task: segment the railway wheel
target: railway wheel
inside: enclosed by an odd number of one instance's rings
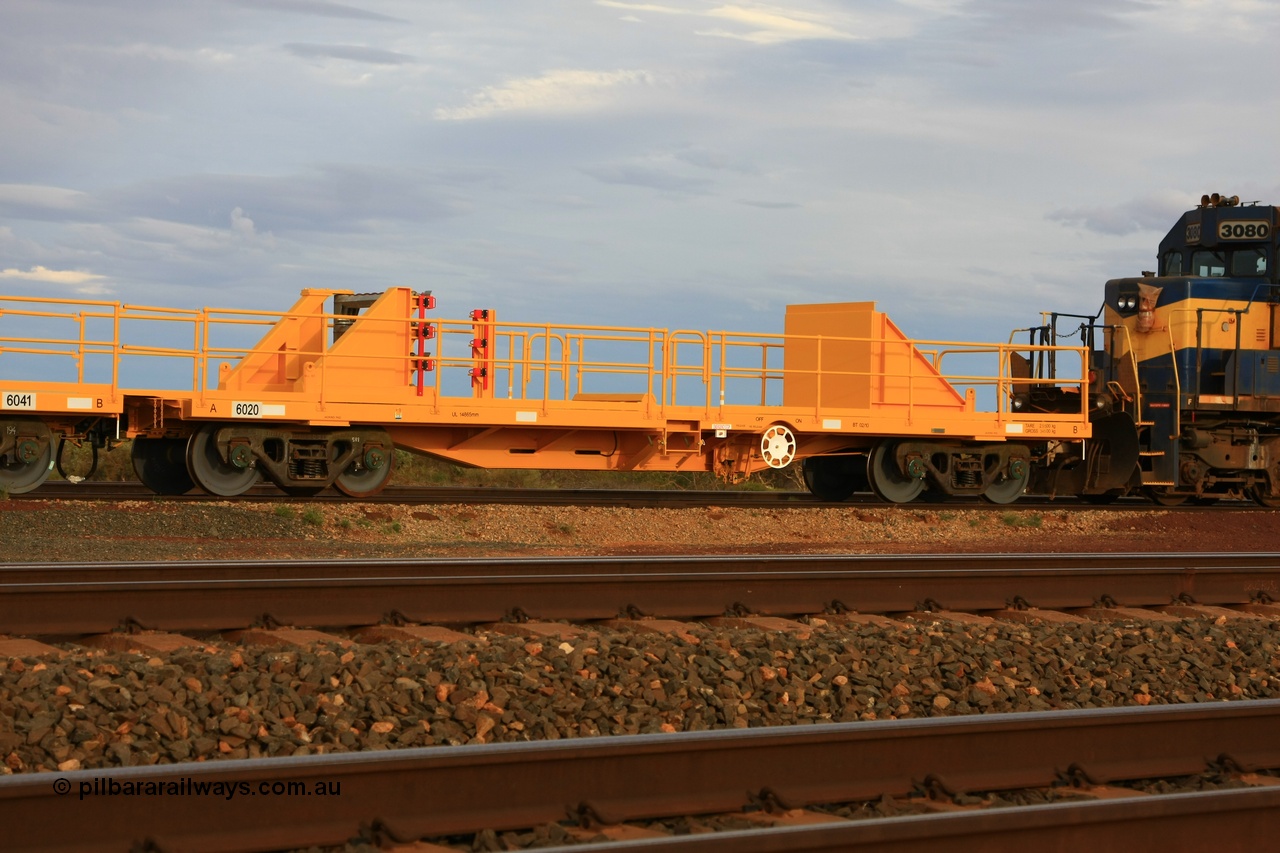
[[[827,456],[809,457],[803,460],[802,467],[805,485],[812,495],[824,501],[840,502],[847,499],[857,491],[864,491],[868,489],[865,456]]]
[[[135,437],[132,442],[131,455],[132,465],[139,480],[154,493],[160,495],[183,495],[196,487],[187,469],[185,456],[188,440],[181,438],[157,438]]]
[[[1280,507],[1280,496],[1272,496],[1265,485],[1255,484],[1249,490],[1249,496],[1258,504],[1264,507],[1271,508],[1275,508]]]
[[[886,440],[875,447],[869,458],[867,474],[872,489],[881,499],[896,503],[906,503],[918,497],[925,489],[925,479],[906,476],[899,470],[894,457],[894,443]]]
[[[394,468],[394,453],[391,449],[393,446],[388,436],[383,446],[366,446],[357,461],[351,463],[345,471],[337,477],[334,485],[341,493],[354,498],[364,498],[379,493],[387,483]]]
[[[0,490],[10,495],[27,493],[37,488],[47,480],[52,470],[53,454],[53,440],[50,430],[41,420],[25,420],[5,422],[5,429],[17,437],[5,454],[0,455]]]
[[[795,436],[787,426],[780,424],[774,424],[765,431],[761,438],[761,456],[770,467],[777,469],[786,467],[794,458],[797,444]]]
[[[250,465],[240,467],[223,460],[219,453],[215,436],[222,425],[206,424],[193,433],[188,442],[186,458],[188,471],[194,483],[210,494],[226,497],[233,497],[244,493],[259,480],[259,471]]]
[[[991,503],[1000,505],[1012,503],[1024,494],[1027,488],[1029,479],[1029,466],[1024,463],[1020,466],[1021,470],[1021,476],[1014,476],[1017,472],[1011,471],[1011,475],[989,485],[982,495],[983,499]]]

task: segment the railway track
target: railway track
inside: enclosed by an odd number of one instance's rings
[[[655,507],[704,506],[712,502],[734,506],[821,505],[811,494],[801,491],[676,490],[654,489],[533,489],[451,486],[444,487],[388,486],[381,493],[360,499],[364,503],[415,504],[489,504]],[[75,483],[57,481],[47,483],[35,491],[13,497],[20,500],[44,499],[97,501],[156,500],[187,502],[226,501],[225,497],[194,492],[183,495],[158,497],[139,482],[99,482]],[[332,489],[313,495],[302,497],[286,495],[270,484],[258,484],[238,498],[273,502],[350,503],[352,499]]]
[[[954,509],[981,509],[993,512],[1006,512],[1012,509],[1070,509],[1074,511],[1145,510],[1168,512],[1266,512],[1253,502],[1239,501],[1161,506],[1141,497],[1125,498],[1103,505],[1086,502],[1070,496],[1051,499],[1039,496],[1025,496],[1013,504],[992,504],[977,498],[918,499],[906,505],[880,500],[870,493],[857,494],[843,502],[825,502],[806,491],[787,490],[567,489],[445,486],[447,487],[390,486],[378,494],[359,499],[363,503],[424,505],[433,504],[467,504],[553,506],[595,506],[641,508],[671,508],[708,506],[813,508],[843,506],[866,508]],[[12,496],[14,500],[217,502],[228,498],[195,492],[184,495],[158,497],[139,482],[86,482],[50,481],[31,492]],[[331,489],[304,497],[286,495],[270,484],[259,484],[237,499],[285,503],[350,503],[353,499]]]
[[[1263,771],[1280,768],[1275,730],[1280,721],[1280,700],[991,716],[405,750],[389,753],[234,761],[0,777],[0,812],[8,850],[259,851],[344,843],[355,837],[389,845],[464,840],[475,834],[554,824],[580,836],[648,837],[636,841],[573,847],[578,850],[778,851],[979,849],[996,852],[1035,849],[1267,849],[1279,824],[1280,791]],[[717,814],[738,815],[759,829],[676,837],[634,827],[637,821]],[[850,821],[834,816],[831,804],[918,797],[925,788],[934,792],[924,816]],[[1233,789],[1145,797],[1120,782],[1208,773],[1232,777]],[[1049,805],[989,809],[994,793],[1028,788],[1071,795]]]
[[[224,631],[261,625],[310,626],[370,626],[389,622],[446,624],[541,620],[583,621],[649,617],[694,619],[733,614],[780,616],[956,610],[1005,613],[1108,607],[1228,607],[1275,616],[1280,610],[1271,600],[1280,596],[1280,554],[1257,554],[623,557],[246,563],[116,564],[25,564],[0,567],[0,632],[24,635],[90,634],[123,630]]]
[[[640,850],[933,850],[941,846],[1019,851],[1048,834],[1064,849],[1130,847],[1256,849],[1276,831],[1280,793],[1268,786],[1197,792],[1202,784],[1269,785],[1280,760],[1274,736],[1280,699],[1196,705],[910,719],[882,722],[422,748],[340,754],[18,774],[0,778],[0,812],[7,850],[96,849],[269,850],[342,843],[354,837],[391,847],[421,839],[470,846],[475,835],[645,837]],[[1098,610],[1148,607],[1181,615],[1280,615],[1267,597],[1280,583],[1280,554],[1099,555],[1044,556],[610,558],[365,562],[12,565],[0,569],[0,632],[53,639],[138,630],[114,649],[176,630],[207,638],[194,645],[198,659],[228,661],[238,653],[214,636],[258,625],[340,627],[338,634],[279,629],[286,639],[333,649],[379,624],[465,627],[530,619],[512,627],[546,637],[626,622],[678,634],[685,619],[786,631],[803,626],[783,618],[811,614],[856,628],[859,612],[962,620],[968,612],[1011,619],[1049,619],[1058,610]],[[1124,780],[1195,775],[1199,778],[1160,785],[1187,792],[1154,798],[1124,786]],[[916,817],[839,821],[839,815],[868,814],[887,803]],[[728,830],[686,837],[650,835],[664,827]],[[165,651],[151,651],[130,666],[164,668]],[[228,736],[220,704],[204,736]],[[337,782],[341,787],[303,797],[282,794]],[[262,653],[336,661],[336,653]],[[1051,805],[992,809],[988,805],[1040,800]],[[146,696],[129,671],[116,682]],[[327,698],[320,703],[332,729],[337,707]],[[38,680],[40,664],[27,657],[27,676]],[[252,711],[254,732],[262,716],[270,702]],[[75,682],[61,701],[78,701]],[[95,667],[92,654],[73,667]]]

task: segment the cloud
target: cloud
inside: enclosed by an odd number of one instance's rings
[[[771,210],[781,210],[798,209],[802,205],[792,202],[758,201],[742,199],[739,203],[749,206],[754,207]]]
[[[319,0],[231,0],[235,5],[258,10],[283,12],[313,16],[333,18],[408,23],[401,19],[347,5]]]
[[[275,236],[270,232],[259,234],[256,229],[254,221],[246,215],[241,207],[235,207],[230,214],[230,229],[233,235],[238,236],[241,240],[251,244],[257,244],[273,250],[276,246]]]
[[[1183,213],[1199,201],[1189,193],[1167,191],[1159,194],[1151,195],[1113,204],[1053,210],[1045,216],[1048,220],[1110,236],[1122,236],[1142,231],[1165,232]]]
[[[1061,33],[1069,30],[1118,31],[1134,26],[1131,16],[1159,10],[1153,17],[1161,18],[1167,15],[1169,3],[1152,4],[1139,0],[1073,0],[1069,4],[1057,0],[973,0],[966,8],[965,20],[989,37],[1006,37],[1016,34],[1055,32]]]
[[[400,65],[414,63],[416,58],[405,54],[357,45],[291,43],[284,46],[287,51],[298,57],[306,59],[332,59],[380,65]]]
[[[244,213],[251,210],[255,227],[277,232],[360,230],[375,222],[392,220],[418,223],[453,216],[465,208],[441,178],[409,168],[387,169],[371,166],[331,165],[291,175],[202,174],[170,177],[102,192],[102,203],[122,216],[178,222],[206,228],[226,228],[228,213],[240,209],[240,214],[231,213],[233,224],[239,216],[250,222]]]
[[[34,266],[26,271],[12,268],[0,270],[0,279],[9,279],[38,282],[72,287],[76,293],[87,295],[102,294],[109,292],[102,284],[108,277],[92,273],[74,270],[54,270],[41,266]]]
[[[698,147],[684,147],[673,152],[673,157],[694,166],[710,170],[721,170],[746,175],[752,175],[757,174],[759,170],[753,163],[740,158],[736,158],[719,151]]]
[[[626,2],[622,0],[597,0],[597,5],[627,11],[626,20],[636,20],[636,13],[691,17],[725,23],[730,26],[694,31],[698,35],[734,39],[761,45],[771,45],[810,40],[848,41],[888,37],[903,37],[915,30],[911,19],[917,16],[904,9],[898,12],[878,15],[858,14],[827,15],[774,6],[725,4],[701,9],[683,8],[658,4]]]
[[[604,183],[637,186],[668,192],[688,194],[706,194],[713,185],[709,179],[690,177],[676,174],[670,171],[650,166],[631,164],[611,164],[591,167],[582,167],[582,172]]]
[[[789,16],[773,11],[737,6],[722,6],[705,13],[708,17],[726,20],[744,26],[741,31],[715,30],[699,33],[737,39],[764,45],[807,39],[850,40],[857,38],[854,34],[841,31],[813,16]]]
[[[60,187],[29,184],[0,184],[0,215],[14,218],[60,221],[85,219],[91,216],[94,205],[93,197],[87,193]]]
[[[592,109],[609,103],[610,91],[620,87],[654,83],[654,75],[642,70],[595,71],[575,69],[560,69],[547,72],[537,77],[515,78],[497,86],[486,87],[474,95],[466,107],[436,109],[434,115],[438,120],[455,121],[482,118],[504,112],[578,112]]]
[[[623,2],[619,0],[597,0],[597,4],[601,6],[626,10],[636,12],[651,12],[674,15],[688,15],[699,14],[692,10],[658,4]]]

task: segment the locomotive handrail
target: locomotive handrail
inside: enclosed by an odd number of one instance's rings
[[[1244,312],[1248,312],[1249,308],[1258,300],[1258,294],[1264,290],[1269,290],[1273,291],[1272,295],[1273,297],[1277,294],[1274,292],[1280,292],[1280,284],[1261,283],[1256,285],[1247,302],[1243,310]]]
[[[1181,389],[1181,383],[1174,346],[1171,328],[1171,324],[1165,323],[1165,329],[1169,342],[1171,358],[1173,362],[1173,372],[1175,389],[1175,405],[1173,406],[1174,424],[1172,439],[1174,440],[1181,435],[1180,427],[1182,402]],[[1239,340],[1239,324],[1237,324],[1237,345]],[[1135,365],[1135,376],[1137,375]]]

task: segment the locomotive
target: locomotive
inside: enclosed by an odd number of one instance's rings
[[[1144,494],[1159,504],[1211,503],[1221,499],[1251,499],[1266,507],[1280,506],[1280,283],[1276,270],[1277,208],[1216,193],[1203,196],[1198,207],[1184,213],[1159,244],[1156,271],[1106,281],[1103,306],[1094,317],[1049,313],[1044,324],[1030,329],[1032,340],[1045,341],[1078,334],[1091,353],[1089,374],[1092,438],[1081,447],[1038,467],[1032,489],[1048,494],[1069,493],[1105,503],[1125,494]],[[1050,358],[1027,359],[1014,371],[1029,381],[1020,383],[1016,405],[1047,410],[1069,410],[1080,403],[1038,386],[1035,380],[1056,374]]]

